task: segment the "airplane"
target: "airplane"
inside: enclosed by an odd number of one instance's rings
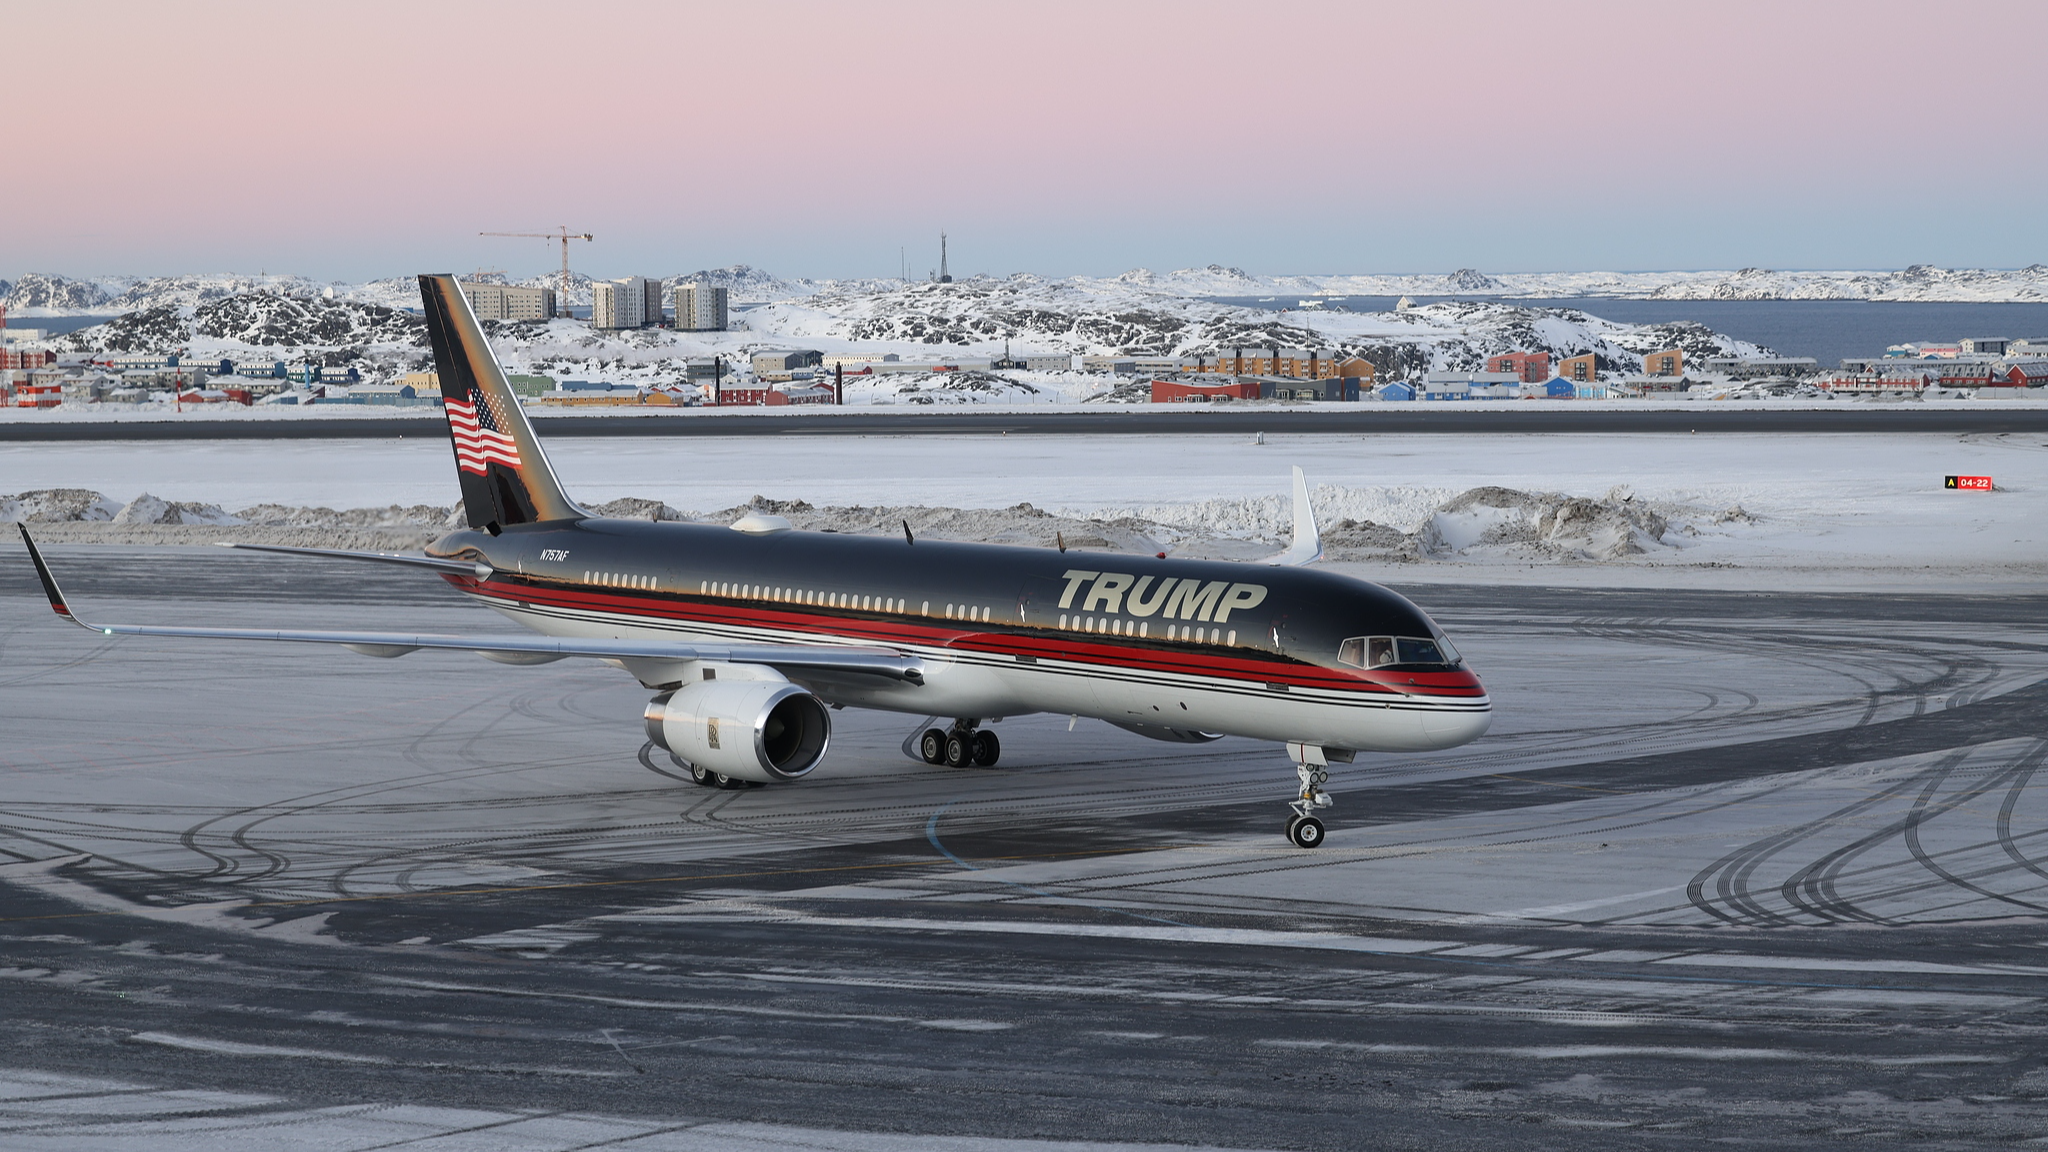
[[[100,634],[321,643],[387,659],[422,650],[469,650],[500,663],[530,666],[578,656],[616,664],[656,693],[642,714],[646,736],[705,786],[742,787],[797,781],[814,771],[828,752],[832,709],[853,707],[955,719],[916,738],[923,761],[955,767],[996,765],[1001,742],[983,723],[1036,712],[1090,717],[1164,742],[1201,743],[1232,735],[1284,743],[1299,780],[1285,832],[1302,849],[1324,844],[1330,764],[1353,763],[1356,753],[1449,749],[1479,738],[1491,724],[1491,698],[1440,626],[1404,596],[1369,582],[1306,566],[1322,554],[1301,470],[1294,469],[1295,544],[1267,565],[916,539],[906,523],[903,538],[797,531],[783,517],[753,513],[728,526],[595,517],[567,496],[453,275],[420,275],[419,282],[468,524],[413,555],[247,544],[234,547],[410,566],[440,575],[457,591],[532,630],[529,635],[473,636],[98,624],[77,617],[24,524],[18,528],[57,615]]]

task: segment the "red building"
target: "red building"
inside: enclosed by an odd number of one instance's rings
[[[1204,384],[1155,379],[1151,386],[1151,403],[1165,403],[1249,399],[1258,399],[1261,394],[1260,384],[1256,381]]]
[[[803,404],[828,405],[834,403],[834,391],[829,387],[814,387],[780,389],[764,386],[752,388],[729,387],[720,388],[717,402],[718,406],[781,406]]]
[[[1944,388],[1975,388],[1989,386],[1994,383],[1993,366],[1988,362],[1974,361],[1953,361],[1938,368],[1937,384]]]
[[[2028,361],[2010,364],[2003,373],[1994,378],[1993,385],[2013,387],[2041,387],[2048,386],[2048,361]]]
[[[1548,353],[1538,352],[1512,352],[1488,358],[1486,370],[1490,373],[1514,373],[1523,383],[1542,383],[1551,378],[1551,359]]]
[[[55,352],[41,351],[27,351],[8,348],[0,348],[0,371],[13,370],[32,370],[54,365],[57,359]]]

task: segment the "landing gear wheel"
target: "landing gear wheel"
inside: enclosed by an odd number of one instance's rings
[[[1318,847],[1323,843],[1325,836],[1324,826],[1318,818],[1311,816],[1297,816],[1290,819],[1287,833],[1288,839],[1298,847],[1306,849]]]
[[[925,731],[919,739],[919,753],[925,763],[936,766],[945,762],[946,756],[946,733],[937,727]]]
[[[692,764],[687,767],[693,781],[700,786],[707,787],[718,787],[718,782],[712,773],[700,765]]]
[[[1000,743],[994,732],[978,731],[972,737],[971,760],[976,767],[994,767],[998,761],[1000,756]]]
[[[728,790],[737,790],[747,786],[747,782],[721,772],[712,772],[713,785],[718,788]]]
[[[972,759],[972,749],[969,736],[954,732],[946,735],[944,741],[944,762],[948,767],[957,768],[966,766]]]

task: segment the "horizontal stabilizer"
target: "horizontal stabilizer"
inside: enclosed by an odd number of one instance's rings
[[[494,571],[486,564],[424,556],[363,551],[242,543],[223,542],[222,546],[245,550],[283,554],[384,563],[474,576],[486,580]]]

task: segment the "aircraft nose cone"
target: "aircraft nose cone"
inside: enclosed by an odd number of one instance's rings
[[[1483,711],[1432,713],[1424,716],[1422,725],[1435,750],[1446,749],[1463,745],[1479,738],[1489,729],[1492,715],[1490,709]]]

